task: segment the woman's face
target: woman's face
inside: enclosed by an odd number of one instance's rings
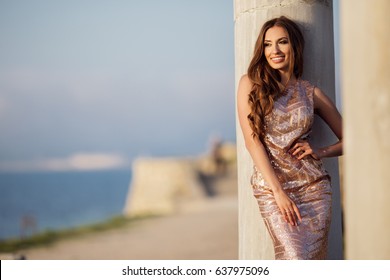
[[[282,72],[288,72],[289,68],[291,49],[290,44],[286,30],[283,27],[275,26],[268,29],[265,34],[264,43],[264,54],[270,66],[274,69],[278,70]]]

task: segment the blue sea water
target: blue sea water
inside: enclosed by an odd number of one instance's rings
[[[0,240],[21,235],[21,221],[25,216],[33,217],[36,223],[36,233],[48,230],[64,229],[102,221],[121,214],[124,207],[131,177],[131,171],[119,170],[111,171],[78,172],[0,173]],[[33,234],[33,226],[30,233],[27,228],[27,234]]]

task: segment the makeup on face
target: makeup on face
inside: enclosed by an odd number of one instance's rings
[[[274,26],[267,30],[264,41],[264,54],[270,66],[275,69],[285,72],[289,70],[290,56],[290,45],[288,35],[285,29],[278,26]]]

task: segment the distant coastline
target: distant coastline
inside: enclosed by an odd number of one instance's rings
[[[92,233],[99,232],[122,227],[126,226],[130,226],[140,220],[156,217],[154,216],[149,216],[133,218],[127,218],[121,215],[119,215],[96,223],[87,224],[75,227],[68,228],[64,229],[52,230],[48,230],[35,234],[23,239],[17,238],[9,238],[5,240],[0,240],[0,260],[1,258],[1,254],[8,253],[15,253],[25,249],[33,248],[39,246],[49,245],[57,241],[63,240],[65,239],[79,237],[83,235]]]
[[[41,233],[48,230],[53,231],[65,229],[103,221],[122,214],[121,213],[125,202],[125,198],[131,178],[131,171],[129,167],[129,170],[119,170],[63,172],[14,172],[0,173],[0,221],[0,240],[14,238],[27,237]],[[28,217],[33,220],[23,233],[21,227],[22,219]]]

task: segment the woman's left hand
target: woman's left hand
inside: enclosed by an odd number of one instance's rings
[[[296,157],[298,160],[302,159],[306,156],[310,155],[311,156],[315,159],[317,160],[321,159],[321,154],[320,156],[319,150],[313,147],[305,140],[299,140],[289,149],[289,153]]]

